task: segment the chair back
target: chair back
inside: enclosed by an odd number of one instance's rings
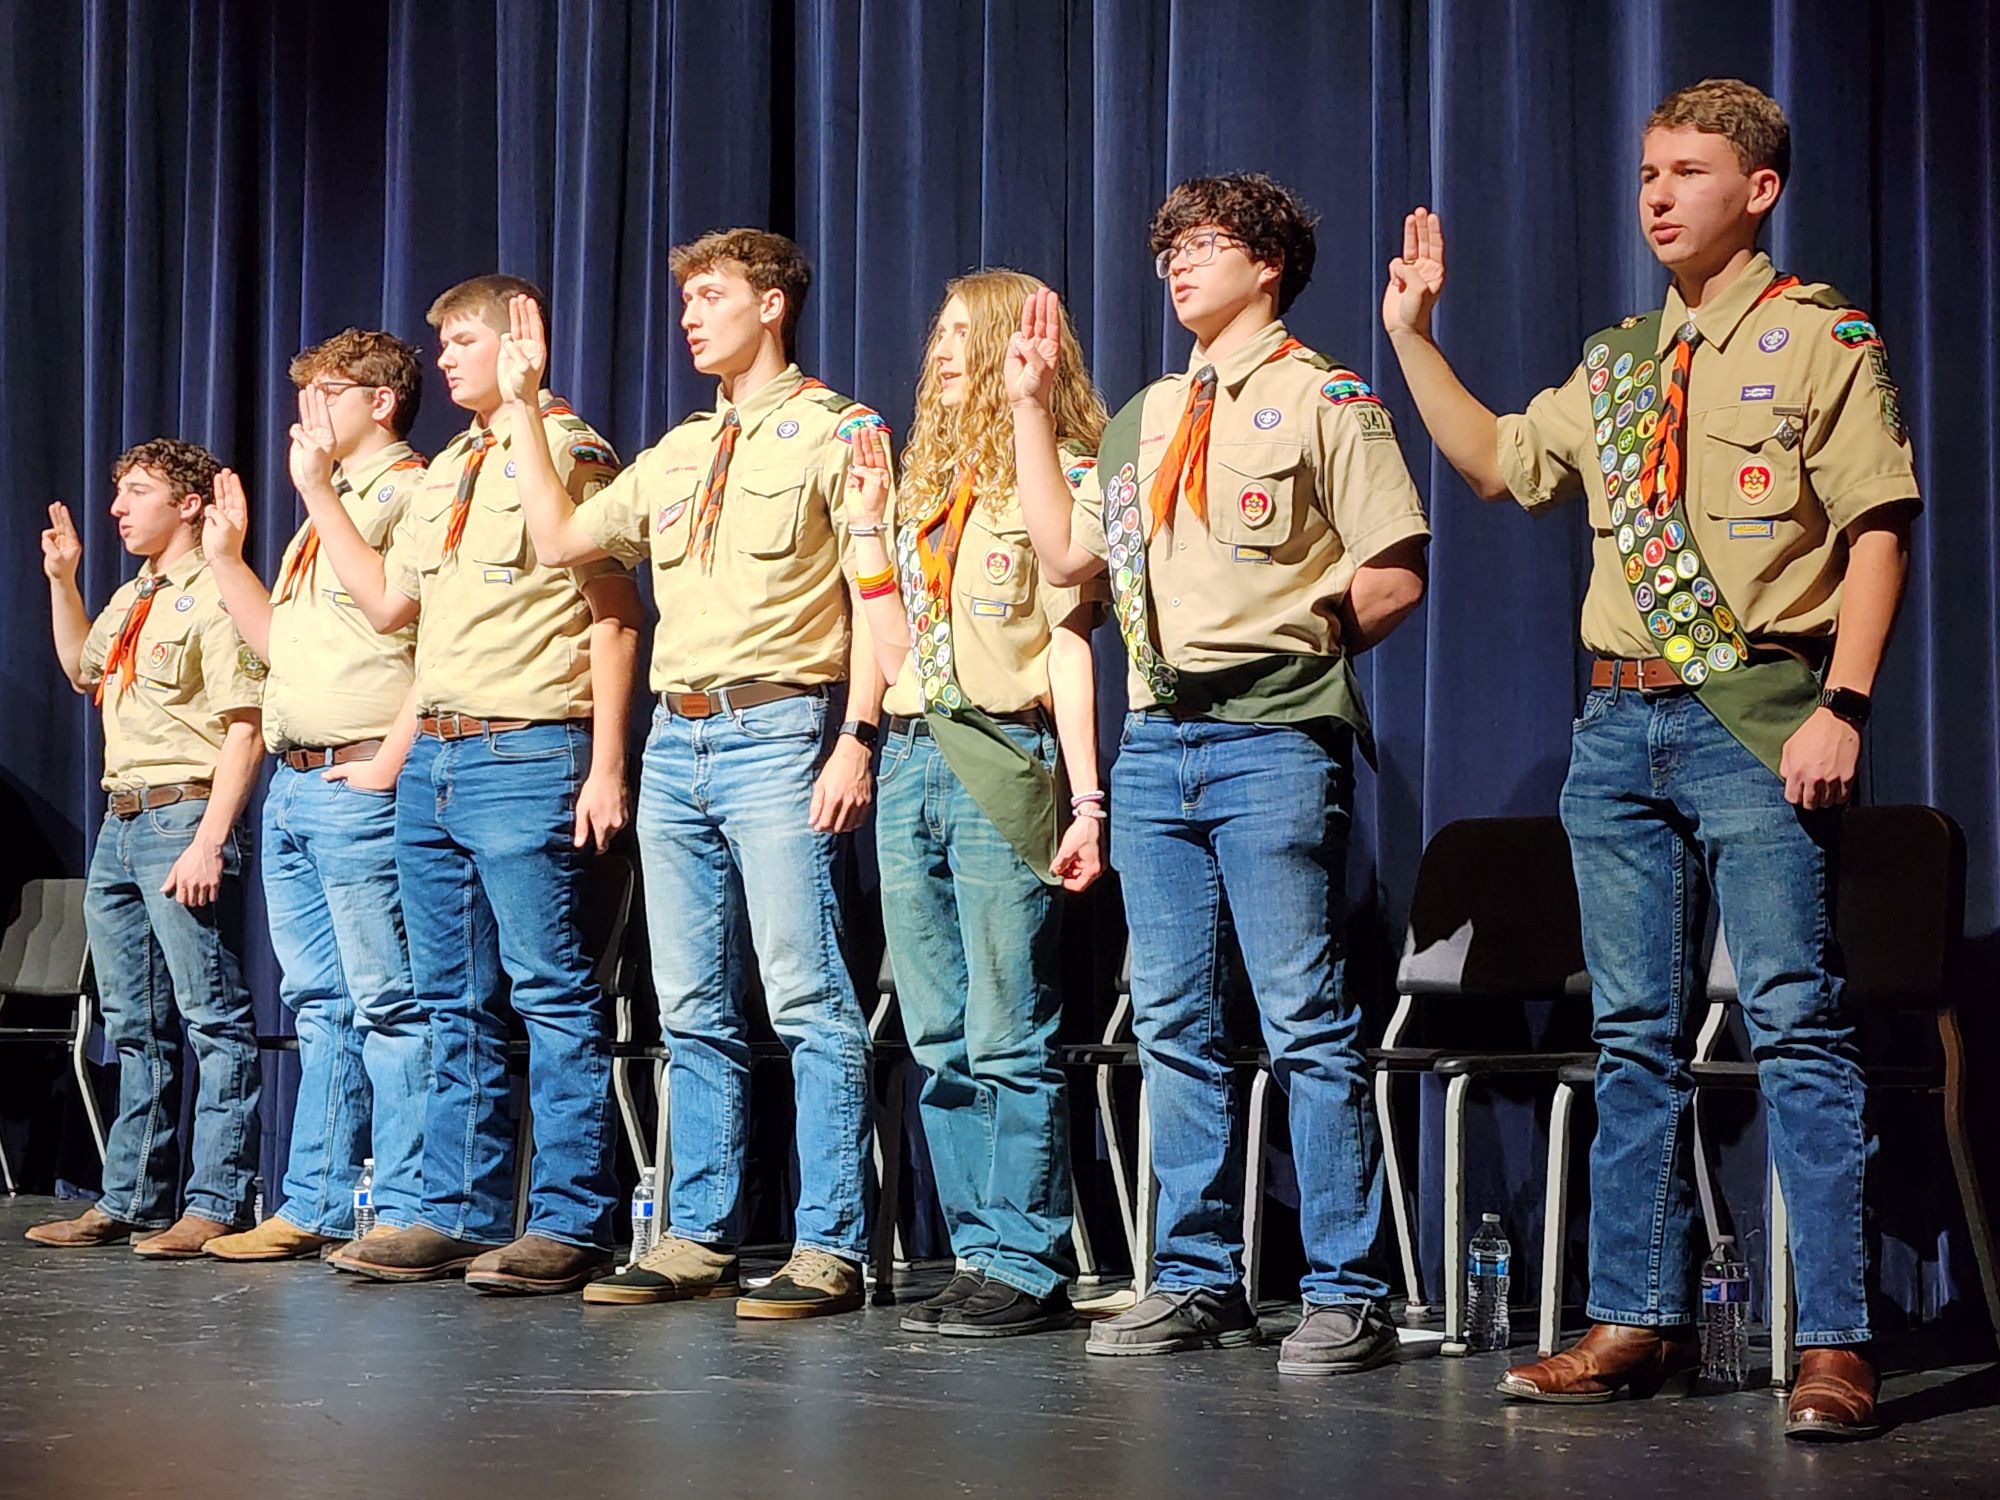
[[[1460,820],[1447,825],[1431,837],[1418,866],[1403,954],[1398,969],[1398,990],[1409,996],[1581,996],[1590,991],[1581,948],[1579,906],[1566,834],[1555,817],[1507,817]]]
[[[84,879],[39,879],[26,882],[8,909],[4,929],[0,929],[0,994],[73,999],[83,991],[89,954],[84,914]]]

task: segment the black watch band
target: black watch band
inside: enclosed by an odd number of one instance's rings
[[[1820,705],[1830,710],[1833,714],[1859,731],[1866,728],[1873,704],[1869,695],[1847,688],[1828,688],[1821,694]]]
[[[880,731],[878,724],[857,720],[849,720],[840,725],[840,733],[854,738],[865,747],[873,749],[878,743]]]

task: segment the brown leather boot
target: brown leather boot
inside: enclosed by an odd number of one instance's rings
[[[108,1246],[123,1242],[141,1227],[111,1217],[93,1203],[80,1215],[71,1219],[36,1225],[25,1232],[26,1239],[40,1244],[62,1248],[80,1248]]]
[[[336,1238],[317,1234],[296,1227],[280,1217],[272,1216],[251,1230],[219,1237],[209,1242],[205,1248],[207,1256],[231,1262],[257,1262],[287,1260],[316,1256],[326,1247],[340,1243]]]
[[[546,1294],[572,1292],[611,1272],[614,1260],[610,1252],[575,1246],[537,1235],[525,1235],[511,1244],[482,1254],[467,1267],[464,1278],[468,1286],[480,1291],[519,1294]]]
[[[1789,1403],[1785,1431],[1787,1436],[1805,1441],[1847,1441],[1872,1437],[1880,1430],[1875,1418],[1878,1378],[1864,1350],[1848,1347],[1802,1349]]]
[[[175,1224],[165,1231],[136,1240],[131,1245],[134,1254],[153,1260],[200,1259],[208,1242],[235,1231],[233,1226],[190,1214],[184,1214]]]
[[[337,1270],[385,1282],[415,1282],[442,1279],[459,1273],[490,1247],[482,1243],[454,1239],[421,1225],[398,1230],[379,1225],[377,1229],[328,1256],[327,1263]]]
[[[1600,1403],[1611,1400],[1621,1388],[1635,1397],[1650,1397],[1669,1381],[1692,1370],[1699,1363],[1699,1344],[1690,1328],[1663,1329],[1604,1324],[1594,1325],[1575,1345],[1546,1359],[1509,1369],[1496,1387],[1505,1397],[1558,1404]]]

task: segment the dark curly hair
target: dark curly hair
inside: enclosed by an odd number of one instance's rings
[[[158,437],[138,444],[125,451],[112,466],[111,476],[115,486],[133,468],[143,468],[168,483],[177,497],[199,494],[205,507],[212,499],[214,480],[222,466],[217,458],[202,446],[174,438]]]
[[[1316,261],[1315,213],[1291,190],[1263,173],[1237,173],[1186,180],[1173,188],[1154,215],[1149,234],[1154,254],[1170,249],[1185,233],[1204,225],[1215,225],[1243,243],[1251,259],[1280,267],[1275,310],[1282,316],[1309,282]]]
[[[397,399],[390,425],[396,438],[407,437],[417,417],[422,398],[422,369],[417,349],[388,332],[350,328],[303,350],[290,363],[289,375],[294,385],[302,388],[324,375],[343,377],[364,386],[390,389]]]

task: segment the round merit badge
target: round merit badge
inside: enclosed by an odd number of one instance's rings
[[[1740,492],[1746,500],[1753,504],[1762,502],[1770,492],[1773,478],[1771,470],[1765,465],[1754,463],[1746,463],[1738,470],[1737,483]]]
[[[515,478],[517,474],[517,469],[515,461],[510,459],[504,466],[503,471],[504,477],[511,479]]]
[[[1274,503],[1268,490],[1260,486],[1253,484],[1244,487],[1239,496],[1239,511],[1246,524],[1252,527],[1260,527],[1269,521],[1274,510]]]
[[[150,664],[157,667],[167,660],[168,650],[165,643],[156,643],[151,650],[149,657]]]
[[[1609,384],[1611,376],[1607,370],[1599,368],[1592,375],[1589,382],[1590,389],[1593,395],[1603,393]]]
[[[192,595],[185,593],[175,599],[174,607],[177,612],[189,612],[194,606],[196,601]]]
[[[1634,362],[1633,356],[1629,351],[1620,355],[1612,367],[1613,376],[1621,379],[1631,373]]]
[[[1253,423],[1259,430],[1270,430],[1279,425],[1282,419],[1282,414],[1278,409],[1271,407],[1266,407],[1256,411],[1253,417]]]
[[[1015,567],[1015,559],[1011,552],[1001,549],[994,549],[987,554],[984,561],[984,569],[987,579],[991,582],[997,584],[1006,582],[1013,574]]]
[[[377,503],[386,504],[393,498],[395,491],[394,484],[389,484],[380,488],[375,496]]]
[[[776,436],[781,439],[789,439],[795,437],[799,430],[799,424],[796,420],[786,419],[778,424],[776,430]]]
[[[1774,327],[1762,334],[1757,341],[1759,349],[1766,353],[1774,353],[1783,348],[1789,340],[1789,329],[1784,327]]]
[[[1589,369],[1596,371],[1604,365],[1609,356],[1609,349],[1608,344],[1600,343],[1590,349],[1586,357],[1586,364]]]

